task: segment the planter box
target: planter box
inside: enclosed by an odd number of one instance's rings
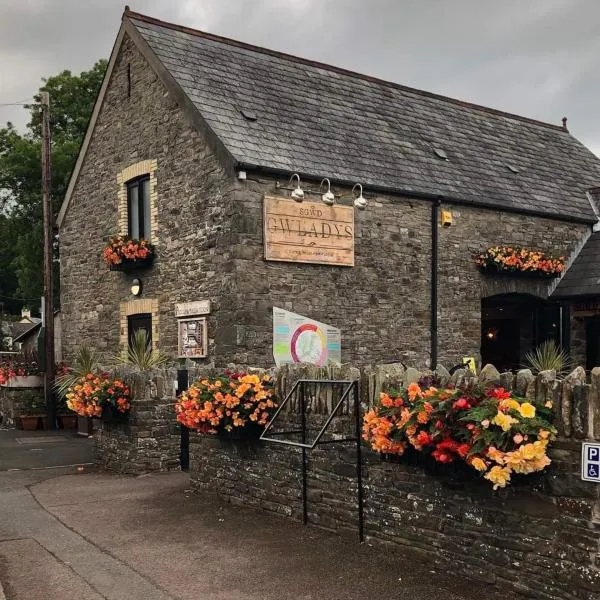
[[[560,274],[551,274],[542,272],[524,271],[513,271],[501,270],[490,267],[491,268],[484,268],[480,267],[479,269],[482,274],[486,276],[495,277],[526,279],[546,280],[550,280],[560,276]]]
[[[77,428],[77,415],[59,415],[58,417],[63,429],[71,429],[73,430]]]
[[[30,375],[28,376],[15,376],[10,378],[6,384],[4,384],[4,387],[15,388],[39,388],[44,386],[44,381],[42,375]]]
[[[39,415],[23,415],[19,417],[21,425],[22,430],[32,431],[37,429],[39,424],[40,418],[43,418]]]
[[[149,268],[153,265],[154,259],[154,254],[153,254],[144,259],[134,260],[125,260],[121,263],[116,265],[110,265],[109,270],[113,271],[132,272],[136,270]]]
[[[123,413],[117,410],[110,404],[105,404],[102,410],[102,414],[101,418],[104,423],[127,423],[129,419],[129,412]]]

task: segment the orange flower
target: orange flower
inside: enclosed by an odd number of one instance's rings
[[[408,387],[407,391],[409,399],[412,401],[414,401],[416,397],[421,395],[421,390],[420,386],[416,383],[411,383]]]

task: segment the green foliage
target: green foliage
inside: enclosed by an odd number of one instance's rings
[[[557,374],[562,375],[567,373],[571,365],[571,360],[567,352],[562,349],[558,348],[554,340],[547,340],[540,345],[533,351],[526,354],[525,359],[525,367],[531,369],[534,374],[549,370],[554,370]]]
[[[79,379],[91,373],[97,372],[100,368],[102,358],[100,353],[92,347],[86,345],[82,345],[78,347],[74,360],[67,373],[57,378],[55,382],[55,389],[59,397],[63,397],[69,388],[76,384]]]
[[[42,295],[42,259],[43,253],[41,189],[41,114],[39,104],[25,106],[30,112],[30,121],[24,134],[20,133],[9,122],[0,132],[0,296],[36,299]],[[40,91],[48,91],[50,95],[52,149],[52,185],[51,190],[53,210],[56,215],[60,209],[68,184],[106,68],[106,60],[97,61],[91,70],[74,76],[69,70],[45,79]],[[9,308],[16,313],[20,308],[20,303],[12,303]],[[58,285],[58,272],[56,268],[55,280]],[[58,242],[54,248],[58,256]],[[37,103],[40,98],[39,93],[35,98]]]
[[[126,365],[132,366],[137,370],[141,372],[156,368],[165,367],[169,362],[169,358],[163,354],[157,349],[153,349],[145,330],[139,329],[134,334],[126,351],[115,357],[117,362]]]

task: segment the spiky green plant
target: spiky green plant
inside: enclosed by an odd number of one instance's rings
[[[69,372],[57,378],[55,382],[55,389],[59,398],[63,397],[69,388],[76,384],[80,378],[99,370],[101,361],[101,355],[97,350],[84,344],[77,348],[77,350]]]
[[[145,330],[139,329],[133,335],[127,349],[115,357],[116,361],[121,364],[131,366],[140,372],[149,370],[153,368],[158,368],[166,366],[169,362],[169,358],[163,354],[157,349],[153,349],[148,336]]]
[[[543,371],[554,370],[559,375],[563,375],[567,373],[571,364],[571,360],[569,354],[564,350],[558,347],[553,340],[547,340],[525,355],[525,367],[530,369],[536,374]]]

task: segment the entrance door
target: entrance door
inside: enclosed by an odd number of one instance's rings
[[[586,369],[590,370],[600,365],[600,318],[594,318],[587,321],[586,326]]]
[[[151,346],[152,342],[152,317],[150,313],[140,313],[128,317],[128,335],[129,345],[131,346],[133,340],[136,332],[140,330],[145,330],[148,342]]]

